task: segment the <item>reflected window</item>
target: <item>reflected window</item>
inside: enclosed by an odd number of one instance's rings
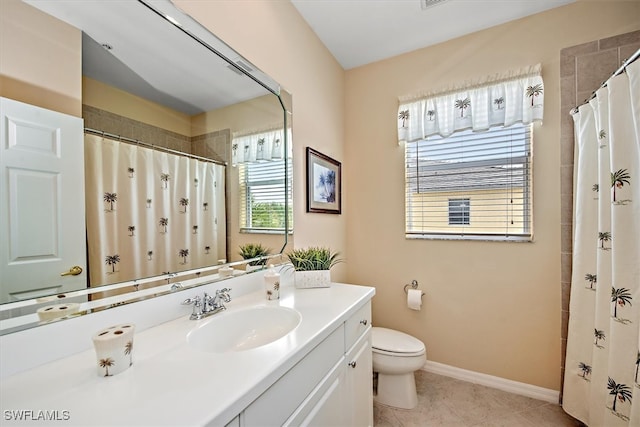
[[[290,159],[287,163],[289,182],[286,186],[287,191],[285,193],[285,160],[245,163],[238,165],[239,172],[241,204],[240,209],[240,228],[242,232],[284,233],[285,227],[285,206],[288,206],[289,230],[292,231],[292,209],[291,186],[292,167]]]

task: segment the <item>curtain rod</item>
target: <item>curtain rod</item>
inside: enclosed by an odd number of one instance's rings
[[[102,136],[105,137],[116,140],[143,146],[148,147],[154,150],[163,151],[170,153],[216,164],[227,166],[227,162],[224,162],[195,155],[177,150],[155,145],[134,139],[106,132],[105,131],[88,128],[84,128],[84,132]]]
[[[630,56],[611,76],[600,85],[597,89],[593,91],[591,95],[580,105],[585,104],[596,97],[596,92],[600,89],[606,86],[611,79],[616,76],[624,72],[625,68],[636,60],[640,57],[640,48],[635,53]],[[576,106],[575,110],[579,109]]]
[[[451,86],[431,91],[425,91],[415,94],[402,96],[397,99],[402,104],[415,102],[430,98],[443,96],[454,93],[467,91],[473,89],[494,85],[514,80],[538,76],[541,74],[541,63],[514,70],[510,70],[505,73],[499,73],[468,81]]]

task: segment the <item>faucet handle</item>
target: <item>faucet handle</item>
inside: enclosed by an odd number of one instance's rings
[[[193,319],[199,318],[197,317],[200,316],[202,312],[201,308],[202,306],[200,297],[196,295],[196,296],[189,298],[188,298],[181,303],[183,305],[194,305],[193,310],[190,318]]]
[[[201,301],[200,297],[196,295],[196,296],[189,298],[186,299],[180,304],[185,305],[192,305],[199,306]]]
[[[231,301],[231,297],[229,294],[230,291],[231,293],[231,289],[229,288],[224,288],[220,290],[217,290],[216,292],[216,296],[222,299],[226,302],[230,302]]]

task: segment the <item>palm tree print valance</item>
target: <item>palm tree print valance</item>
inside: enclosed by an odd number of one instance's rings
[[[539,64],[525,69],[503,75],[485,79],[479,83],[475,83],[422,96],[401,99],[398,111],[398,142],[417,141],[433,135],[450,136],[453,132],[470,129],[477,131],[484,131],[494,126],[508,126],[520,122],[525,124],[543,120],[544,86],[540,72],[541,68]]]
[[[240,163],[244,163],[268,161],[283,160],[285,155],[291,159],[291,144],[288,142],[287,153],[285,153],[285,143],[284,145],[285,131],[281,128],[272,130],[264,131],[241,136],[237,135],[233,136],[231,144],[232,165],[236,165]],[[290,131],[287,132],[288,141],[291,141],[290,136]]]

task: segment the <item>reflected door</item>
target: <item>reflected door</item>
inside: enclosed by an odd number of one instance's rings
[[[83,122],[81,118],[67,115],[0,97],[0,223],[0,302],[5,302],[37,297],[86,287],[85,236]]]

